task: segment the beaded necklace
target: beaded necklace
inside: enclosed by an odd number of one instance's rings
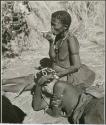
[[[54,43],[54,45],[55,53],[58,54],[59,52],[59,47],[60,49],[63,43],[67,38],[67,37],[69,34],[68,32],[64,38],[59,40]]]

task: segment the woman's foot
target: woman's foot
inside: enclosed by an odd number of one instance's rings
[[[63,116],[61,115],[62,113],[61,109],[60,111],[58,107],[54,107],[52,108],[48,108],[46,111],[46,113],[53,117],[58,117],[56,118]]]

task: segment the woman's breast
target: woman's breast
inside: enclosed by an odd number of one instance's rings
[[[64,68],[66,68],[70,67],[69,53],[68,48],[67,41],[64,41],[63,45],[62,43],[62,47],[61,45],[56,56],[56,63]]]
[[[59,60],[63,61],[64,60],[66,59],[69,54],[68,50],[68,46],[66,41],[65,40],[63,44],[62,45],[62,47],[61,45],[58,51],[60,52],[58,52],[58,56]]]

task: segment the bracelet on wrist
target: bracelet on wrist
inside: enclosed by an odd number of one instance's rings
[[[55,75],[54,74],[54,78],[58,80],[59,78],[59,76]]]

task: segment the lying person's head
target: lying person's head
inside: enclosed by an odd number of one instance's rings
[[[53,13],[52,12],[51,21],[51,29],[54,35],[57,35],[63,33],[69,29],[71,22],[71,18],[70,14],[66,11],[57,11]]]

